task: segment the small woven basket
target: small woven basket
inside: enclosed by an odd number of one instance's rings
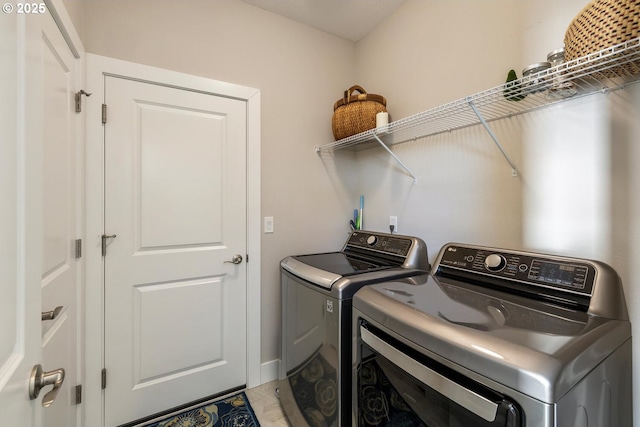
[[[573,19],[566,32],[564,41],[565,45],[565,61],[570,61],[630,40],[640,36],[640,0],[593,0]],[[602,73],[606,78],[619,74],[635,74],[640,73],[640,63],[629,63],[609,70]]]
[[[335,140],[339,140],[372,129],[376,127],[376,114],[380,112],[386,112],[386,100],[383,96],[374,94],[367,94],[362,87],[355,85],[344,92],[343,98],[338,100],[334,105],[334,112],[332,118],[332,129]]]

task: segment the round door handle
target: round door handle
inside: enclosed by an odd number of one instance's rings
[[[235,254],[230,261],[224,261],[224,263],[240,264],[243,260],[243,259],[242,255],[238,254]]]

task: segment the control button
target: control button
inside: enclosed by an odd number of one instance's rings
[[[378,239],[376,238],[378,237],[371,235],[373,236],[369,236],[367,240],[367,244],[371,246],[375,245]]]
[[[506,266],[506,262],[505,258],[501,255],[497,254],[491,254],[485,258],[485,267],[490,271],[497,272],[502,270]]]
[[[525,272],[528,268],[529,267],[525,264],[521,264],[519,265],[519,269],[521,272]]]
[[[466,255],[466,261],[469,262],[473,262],[474,258],[472,255],[468,255],[467,257]]]

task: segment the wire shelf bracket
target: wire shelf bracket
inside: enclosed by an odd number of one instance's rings
[[[480,121],[482,125],[488,133],[504,157],[511,167],[512,171],[512,177],[518,177],[518,172],[516,167],[502,146],[494,133],[482,115],[478,110],[471,99],[467,98],[468,104]]]
[[[388,152],[405,171],[412,177],[413,177],[413,183],[417,185],[417,178],[407,167],[391,150],[378,136],[375,132],[372,137]]]

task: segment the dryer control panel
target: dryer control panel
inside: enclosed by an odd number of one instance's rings
[[[487,282],[494,283],[500,283],[505,286],[528,292],[544,293],[550,290],[553,294],[560,292],[589,298],[592,294],[596,273],[595,266],[584,260],[547,255],[474,246],[450,244],[443,248],[436,266],[436,275],[458,276],[462,279],[471,280],[477,283]]]

